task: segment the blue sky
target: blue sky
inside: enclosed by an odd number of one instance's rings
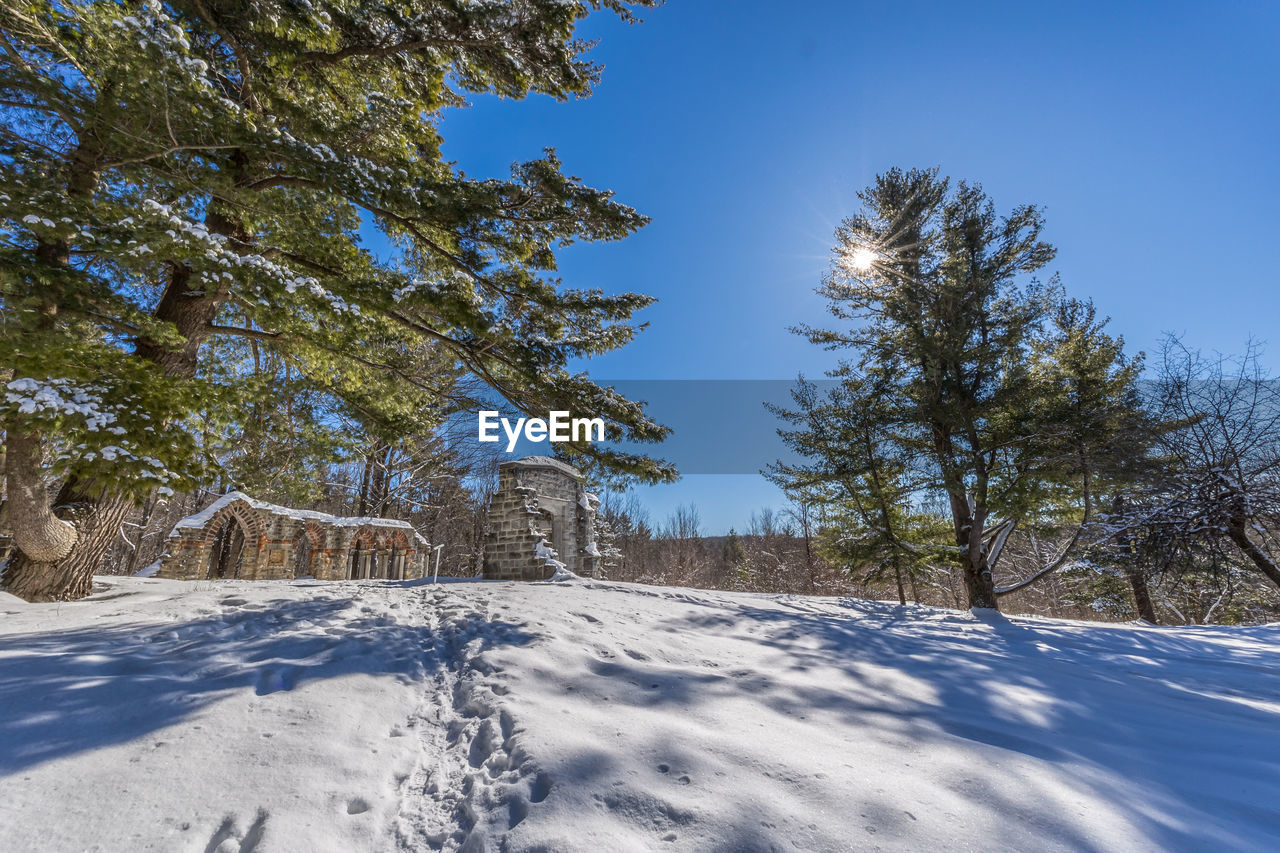
[[[1165,331],[1181,332],[1192,346],[1234,353],[1250,335],[1271,343],[1266,360],[1274,372],[1280,364],[1280,283],[1276,263],[1280,216],[1280,3],[892,3],[671,0],[633,28],[598,15],[581,32],[601,41],[591,55],[605,66],[603,82],[589,99],[564,104],[540,97],[517,103],[483,97],[444,118],[445,153],[473,176],[504,174],[511,163],[555,146],[569,171],[654,218],[651,225],[623,243],[573,247],[562,254],[562,274],[569,285],[647,292],[661,301],[642,314],[649,327],[632,346],[586,365],[600,379],[784,379],[829,368],[835,358],[787,332],[794,323],[823,321],[824,305],[814,293],[838,221],[856,210],[856,191],[890,166],[940,166],[944,174],[981,182],[1002,210],[1026,201],[1043,205],[1058,256],[1052,267],[1072,295],[1092,298],[1133,350],[1153,350]],[[709,533],[742,526],[752,509],[782,498],[758,477],[700,475],[641,493],[657,520],[679,503],[697,502]]]

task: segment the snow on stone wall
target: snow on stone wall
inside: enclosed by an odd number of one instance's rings
[[[280,579],[308,576],[323,580],[371,578],[406,579],[423,577],[430,545],[406,521],[368,517],[343,517],[271,504],[237,491],[223,495],[206,508],[177,522],[170,536],[157,575],[168,579],[214,579],[226,576],[247,579]],[[236,525],[244,540],[233,560],[219,552],[227,546],[219,533],[229,531],[228,524]]]

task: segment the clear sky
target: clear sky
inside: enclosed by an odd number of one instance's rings
[[[1052,266],[1071,295],[1092,298],[1133,350],[1154,350],[1164,331],[1182,332],[1190,346],[1235,353],[1250,335],[1270,343],[1266,364],[1280,368],[1280,156],[1280,2],[960,3],[672,0],[629,28],[601,14],[584,26],[583,35],[601,40],[593,55],[606,69],[594,96],[565,104],[540,97],[517,103],[482,98],[442,121],[446,154],[474,176],[505,174],[510,163],[555,146],[569,171],[654,218],[651,225],[623,243],[573,247],[562,254],[562,274],[569,285],[646,292],[661,300],[641,316],[650,326],[632,346],[585,365],[599,379],[778,379],[821,374],[835,358],[786,331],[794,323],[823,321],[824,303],[814,294],[838,221],[856,210],[856,192],[887,167],[939,166],[946,175],[981,182],[1002,211],[1024,201],[1044,205],[1058,257]],[[782,498],[758,477],[701,475],[641,492],[658,521],[678,503],[697,502],[709,533],[743,526],[752,509]]]

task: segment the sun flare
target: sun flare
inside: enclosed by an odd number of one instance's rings
[[[849,256],[849,264],[852,270],[858,273],[865,273],[870,271],[873,267],[878,259],[877,253],[866,247],[859,247],[852,252]]]

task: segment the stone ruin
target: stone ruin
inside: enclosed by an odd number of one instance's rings
[[[237,491],[222,496],[202,511],[179,521],[170,535],[156,577],[191,580],[230,578],[257,580],[311,577],[321,580],[422,578],[426,573],[430,546],[407,521],[368,517],[342,517],[268,504]]]
[[[595,577],[599,574],[600,554],[595,537],[594,523],[599,500],[584,488],[582,475],[573,467],[550,457],[534,456],[500,464],[497,490],[491,502],[484,557],[483,577],[497,580],[544,580],[553,576],[561,566],[580,576]]]
[[[417,579],[429,573],[430,546],[407,522],[382,518],[338,516],[268,504],[237,491],[223,495],[203,510],[179,521],[171,532],[156,577],[189,580],[232,578],[251,580],[311,577],[319,580],[382,579]],[[484,578],[503,580],[546,580],[562,568],[584,577],[599,577],[600,557],[594,529],[598,498],[585,490],[582,475],[574,468],[553,458],[535,456],[500,464],[497,491],[491,503],[483,566]]]

